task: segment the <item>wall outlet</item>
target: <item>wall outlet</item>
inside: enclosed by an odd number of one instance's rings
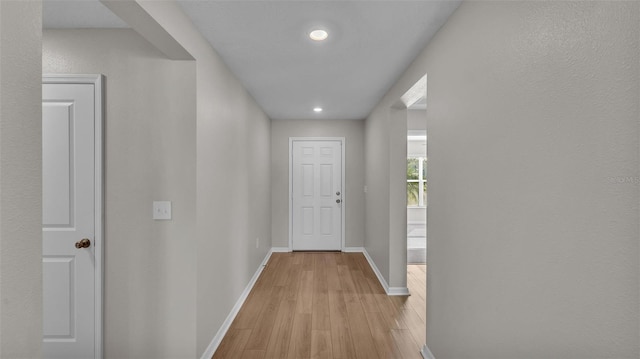
[[[256,248],[259,248],[259,243],[260,239],[258,236],[256,239]]]

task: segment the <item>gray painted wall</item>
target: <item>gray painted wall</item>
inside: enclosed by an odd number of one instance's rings
[[[366,185],[368,189],[365,199],[366,203],[365,231],[366,235],[365,248],[389,286],[400,289],[406,287],[406,253],[407,218],[406,177],[407,139],[407,109],[390,108],[395,104],[391,102],[385,107],[377,106],[365,123],[365,141]]]
[[[0,358],[40,358],[42,335],[42,189],[41,104],[42,100],[41,83],[41,3],[37,1],[22,2],[14,1],[0,1]]]
[[[43,38],[43,72],[48,73],[102,73],[106,76],[105,163],[105,354],[106,358],[192,358],[196,356],[195,340],[196,334],[196,249],[193,244],[195,235],[196,175],[196,124],[195,63],[191,61],[171,61],[132,29],[84,29],[80,30],[45,30]],[[151,215],[153,200],[172,200],[173,219],[169,221],[153,221]]]
[[[345,137],[345,168],[345,175],[346,187],[344,192],[346,209],[345,218],[346,223],[345,234],[347,247],[364,247],[364,194],[363,190],[364,182],[364,121],[346,121],[324,120],[310,121],[280,120],[272,122],[271,133],[271,183],[272,205],[271,210],[273,247],[289,247],[288,233],[289,219],[289,137]]]
[[[81,30],[62,33],[48,32],[46,48],[49,67],[45,71],[68,72],[98,72],[107,74],[107,156],[106,311],[106,353],[114,357],[192,357],[201,355],[218,331],[271,246],[270,204],[270,121],[209,45],[198,33],[178,5],[172,2],[148,2],[142,4],[145,10],[194,57],[196,61],[170,61],[131,30]],[[153,199],[168,199],[174,201],[174,219],[171,223],[150,221],[150,206]],[[256,238],[260,238],[260,246],[256,249]]]
[[[365,183],[367,190],[365,197],[366,214],[365,219],[365,248],[388,284],[389,278],[389,198],[390,176],[389,163],[390,153],[388,123],[389,109],[379,106],[379,110],[373,112],[367,119],[365,123]]]
[[[631,2],[466,2],[456,12],[375,109],[366,122],[367,179],[378,178],[381,190],[389,168],[373,159],[384,155],[385,131],[388,108],[423,75],[428,73],[428,135],[429,170],[427,343],[437,359],[492,358],[638,358],[639,203],[638,128],[640,89],[640,4]],[[388,264],[381,252],[390,241],[381,234],[375,214],[367,212],[367,248],[380,268]],[[367,209],[373,201],[382,208],[389,206],[368,194]]]
[[[387,280],[390,287],[406,288],[407,278],[407,197],[406,193],[407,143],[407,109],[398,109],[392,108],[389,113],[389,121],[387,130],[389,143],[389,200],[387,208],[389,219],[389,243],[388,247],[389,259],[389,271]]]
[[[197,252],[197,293],[196,306],[197,356],[201,355],[214,337],[271,247],[271,201],[270,164],[271,126],[270,121],[215,51],[197,30],[176,2],[147,1],[139,4],[196,59],[197,131],[196,139],[197,163],[197,194],[196,198],[197,228],[196,240]],[[260,246],[256,248],[256,238],[260,238]]]

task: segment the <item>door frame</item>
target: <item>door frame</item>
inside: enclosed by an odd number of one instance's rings
[[[103,163],[104,153],[103,148],[104,118],[104,88],[104,76],[100,74],[42,74],[42,84],[90,84],[94,86],[94,227],[94,243],[95,259],[94,294],[95,307],[94,311],[95,339],[95,359],[103,358],[103,288],[104,282],[103,278],[104,252],[104,176]]]
[[[345,180],[346,175],[345,170],[346,149],[345,146],[346,141],[345,137],[289,137],[289,198],[288,202],[289,206],[289,242],[289,251],[293,251],[293,167],[293,143],[297,141],[338,141],[341,145],[341,190],[342,194],[341,221],[341,252],[346,248],[345,227],[345,216],[347,203],[346,199]]]

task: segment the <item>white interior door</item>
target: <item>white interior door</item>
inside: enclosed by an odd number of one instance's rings
[[[292,250],[342,250],[342,213],[343,209],[342,166],[342,142],[338,140],[293,140],[291,151],[291,165],[292,229]]]
[[[102,176],[96,161],[96,133],[102,132],[96,125],[96,108],[101,105],[96,99],[95,83],[48,83],[43,83],[43,111],[42,134],[43,166],[43,358],[92,358],[101,356],[96,338],[99,334],[100,308],[101,301],[96,296],[96,286],[102,284],[95,281],[100,272],[101,223],[96,223],[101,214],[98,208],[100,204],[100,188],[96,188],[96,177]]]

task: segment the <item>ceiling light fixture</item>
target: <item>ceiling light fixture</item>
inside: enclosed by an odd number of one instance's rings
[[[315,41],[322,41],[328,38],[328,34],[327,31],[319,29],[317,29],[310,32],[309,35],[310,38]]]
[[[320,107],[315,107],[313,110],[314,112],[319,113],[323,111],[324,110]]]

